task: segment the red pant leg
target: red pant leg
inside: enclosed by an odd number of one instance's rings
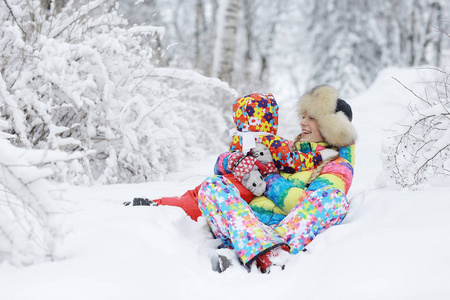
[[[198,207],[198,192],[200,185],[195,188],[195,189],[186,191],[186,193],[179,197],[164,197],[154,201],[158,203],[158,205],[173,206],[179,207],[183,209],[189,217],[190,217],[195,221],[202,215]]]
[[[188,192],[179,197],[164,197],[160,199],[154,200],[158,205],[171,206],[179,207],[183,209],[189,217],[196,221],[202,214],[198,206],[198,192],[200,188],[199,184],[195,189],[186,191]],[[253,199],[253,194],[249,191],[231,174],[224,175],[239,191],[242,198],[248,203]]]

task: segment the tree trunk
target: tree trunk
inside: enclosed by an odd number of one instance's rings
[[[417,36],[416,29],[416,14],[417,0],[414,0],[411,9],[410,25],[411,25],[410,29],[409,38],[408,38],[410,45],[410,61],[409,59],[410,66],[414,66],[416,61],[416,55],[415,51],[416,51],[415,47],[416,41],[416,34]]]
[[[214,59],[213,75],[218,77],[218,78],[231,84],[232,80],[233,65],[236,46],[236,41],[240,4],[240,0],[221,0],[218,14],[218,31],[215,48]]]
[[[202,69],[201,62],[201,48],[200,43],[201,45],[200,38],[204,28],[202,27],[203,21],[203,0],[197,0],[196,3],[196,9],[195,30],[195,68],[198,70]]]
[[[254,41],[253,32],[254,28],[253,27],[253,23],[254,18],[252,17],[252,13],[254,9],[253,5],[255,1],[247,0],[243,0],[242,5],[243,12],[246,17],[243,20],[246,33],[246,47],[244,57],[244,66],[243,70],[244,74],[244,79],[247,83],[249,81],[251,73],[251,68],[253,45]]]
[[[436,13],[436,24],[438,32],[437,34],[438,34],[435,44],[435,60],[434,62],[435,66],[440,67],[441,63],[442,49],[442,40],[443,32],[442,25],[443,27],[442,18],[442,7],[440,3],[438,2],[434,2],[433,4],[435,7],[437,12]]]

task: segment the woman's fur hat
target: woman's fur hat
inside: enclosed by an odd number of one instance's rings
[[[299,107],[299,113],[300,119],[306,113],[315,119],[318,123],[320,131],[326,142],[332,146],[341,147],[349,145],[355,142],[357,135],[355,128],[351,122],[352,118],[352,111],[350,105],[343,100],[338,98],[338,91],[333,87],[326,85],[322,85],[312,89],[300,98]]]

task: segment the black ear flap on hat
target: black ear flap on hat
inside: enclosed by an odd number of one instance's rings
[[[342,99],[338,98],[335,112],[341,111],[347,116],[350,121],[352,121],[352,116],[353,116],[351,107],[347,102]]]

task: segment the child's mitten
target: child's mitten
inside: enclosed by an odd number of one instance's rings
[[[260,164],[257,163],[260,173],[264,176],[273,173],[277,173],[278,171],[273,161],[272,155],[270,151],[265,145],[258,143],[255,147],[251,149],[251,152],[252,156],[256,158]]]
[[[123,202],[123,205],[127,206],[131,204],[132,202],[132,206],[156,206],[158,205],[157,201],[146,199],[148,198],[135,198],[134,197],[133,202],[126,201],[128,202]]]

